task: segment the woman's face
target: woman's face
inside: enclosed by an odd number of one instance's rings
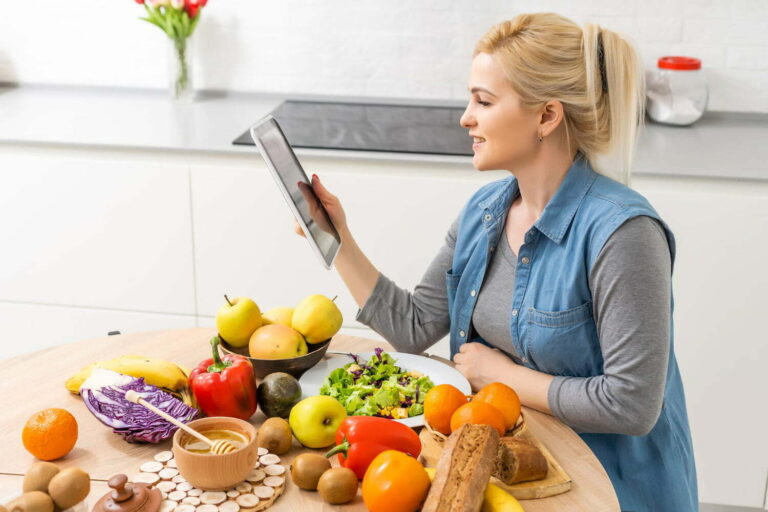
[[[473,60],[469,83],[471,99],[460,121],[461,126],[468,129],[470,136],[474,137],[473,148],[474,152],[473,163],[478,170],[512,170],[526,164],[537,148],[538,140],[539,116],[534,112],[521,106],[519,97],[505,77],[501,68],[492,55],[480,52]]]

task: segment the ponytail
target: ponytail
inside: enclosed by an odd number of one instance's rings
[[[597,160],[605,160],[615,170],[612,177],[625,184],[629,184],[638,133],[642,129],[644,118],[644,82],[642,65],[633,46],[616,33],[602,28],[596,25],[586,25],[583,29],[583,47],[587,95],[595,106],[594,113],[595,125],[600,126],[596,105],[601,101],[606,102],[607,110],[603,116],[607,125],[609,145],[606,149],[592,156]]]

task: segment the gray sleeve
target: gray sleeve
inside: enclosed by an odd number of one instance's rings
[[[569,377],[555,377],[549,388],[548,403],[554,415],[579,432],[645,435],[654,427],[661,411],[670,347],[671,260],[668,243],[663,228],[651,217],[637,217],[628,221],[613,233],[598,256],[589,275],[596,325],[604,362],[603,374],[589,378]]]
[[[443,245],[429,266],[413,293],[399,287],[392,281],[381,273],[371,294],[362,308],[357,313],[356,320],[372,328],[395,347],[397,351],[409,353],[420,353],[449,333],[450,322],[445,277],[445,273],[451,268],[458,224],[458,218],[450,228]]]

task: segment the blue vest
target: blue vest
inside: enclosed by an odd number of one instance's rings
[[[595,172],[583,158],[577,158],[539,219],[526,234],[518,255],[511,315],[511,330],[514,348],[524,366],[552,375],[586,377],[602,375],[603,360],[592,310],[592,298],[588,280],[590,270],[606,241],[616,229],[630,218],[643,215],[658,220],[666,231],[673,263],[675,252],[674,236],[645,198],[627,187]],[[644,512],[689,512],[698,510],[696,474],[682,382],[674,353],[673,334],[670,327],[670,352],[662,410],[655,427],[645,436],[585,433],[580,435],[602,463],[616,491],[623,511]],[[494,249],[503,233],[507,212],[519,192],[516,178],[511,177],[484,185],[469,201],[461,214],[452,266],[446,276],[451,323],[450,346],[452,357],[467,340],[486,343],[472,332],[471,320],[477,296]]]

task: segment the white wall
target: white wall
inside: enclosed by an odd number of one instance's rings
[[[768,112],[768,0],[421,0],[279,0],[210,0],[198,29],[195,77],[199,88],[364,96],[464,99],[471,51],[477,38],[494,23],[521,12],[556,11],[580,22],[590,21],[627,34],[637,42],[647,66],[652,67],[659,55],[684,54],[702,58],[711,88],[710,109]],[[0,21],[0,81],[165,88],[166,53],[164,36],[159,29],[137,19],[144,10],[132,0],[20,1],[3,0]]]

